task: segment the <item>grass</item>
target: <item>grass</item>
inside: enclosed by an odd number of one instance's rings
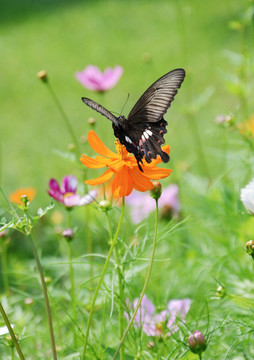
[[[152,82],[168,71],[180,67],[186,68],[187,76],[166,117],[169,124],[166,139],[171,148],[171,161],[165,166],[175,170],[170,177],[162,181],[163,187],[175,182],[180,188],[181,216],[176,220],[160,220],[155,259],[146,294],[159,311],[165,309],[169,300],[189,298],[193,301],[185,323],[180,324],[180,330],[171,337],[162,339],[147,337],[138,327],[132,327],[125,342],[125,359],[199,359],[188,350],[187,338],[197,328],[207,337],[208,347],[202,359],[253,359],[253,259],[245,252],[245,242],[252,238],[253,220],[246,212],[240,200],[240,191],[253,177],[253,140],[240,135],[236,127],[219,126],[214,122],[217,114],[231,114],[238,125],[253,114],[252,96],[253,86],[253,20],[247,16],[252,10],[252,3],[245,1],[158,1],[109,1],[38,2],[26,1],[4,2],[0,18],[2,52],[1,57],[1,147],[0,183],[7,194],[20,187],[33,186],[39,191],[31,206],[30,213],[49,204],[50,199],[46,191],[51,177],[61,180],[68,173],[78,177],[82,191],[83,167],[68,159],[68,145],[72,140],[58,110],[44,85],[35,76],[42,68],[48,71],[50,82],[70,121],[78,139],[90,129],[86,119],[92,116],[96,118],[95,131],[113,151],[113,134],[110,122],[82,104],[81,96],[91,97],[112,111],[120,113],[129,93],[130,97],[123,111],[126,116],[137,99]],[[71,226],[76,229],[75,239],[71,243],[76,286],[77,322],[73,318],[66,244],[59,232],[67,222],[67,215],[59,203],[54,210],[41,219],[34,229],[33,234],[48,284],[58,355],[59,359],[80,359],[83,343],[83,332],[89,315],[91,300],[107,254],[110,235],[104,214],[98,211],[96,203],[88,208],[76,208],[71,214]],[[1,302],[21,341],[21,346],[26,359],[52,359],[44,305],[37,271],[29,243],[23,235],[13,230],[8,236],[7,255],[10,290],[7,295],[3,288],[3,275],[0,283],[2,290]],[[118,255],[124,266],[123,272],[125,297],[132,300],[139,296],[144,282],[151,252],[155,219],[153,213],[138,226],[132,225],[127,207],[117,246]],[[97,299],[92,319],[87,359],[112,359],[119,342],[118,325],[118,304],[125,306],[118,296],[118,281],[113,258],[110,263]],[[89,64],[98,65],[101,69],[119,64],[124,67],[124,74],[116,87],[101,96],[82,87],[75,78],[75,73]],[[116,205],[109,213],[114,232],[120,216],[120,210]],[[11,352],[2,336],[0,346],[0,354],[11,360]],[[10,220],[8,204],[0,197],[0,214]],[[221,284],[227,295],[219,300],[215,290]],[[92,238],[93,270],[88,254],[90,234]],[[93,152],[86,143],[81,143],[82,152],[94,156]],[[88,170],[88,179],[100,176],[98,170]],[[232,30],[245,21],[245,31]],[[77,347],[73,346],[73,334],[76,334]],[[147,347],[150,341],[155,341],[152,349]],[[31,305],[24,301],[32,298]]]

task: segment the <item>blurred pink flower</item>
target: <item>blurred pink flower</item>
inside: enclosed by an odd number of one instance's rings
[[[140,307],[136,315],[135,319],[135,323],[137,327],[142,327],[142,330],[149,336],[161,336],[165,335],[169,336],[180,328],[176,325],[177,318],[184,322],[185,317],[188,312],[190,308],[191,300],[187,298],[188,299],[176,300],[171,300],[168,304],[166,310],[163,310],[159,313],[155,313],[155,307],[153,303],[145,295],[142,300]],[[125,317],[126,317],[128,321],[130,317],[138,302],[138,297],[131,304],[127,299],[127,305],[130,311],[129,314],[125,313]]]
[[[117,66],[114,68],[107,68],[102,73],[98,67],[92,65],[88,65],[83,71],[76,73],[76,77],[79,82],[88,89],[100,92],[106,91],[114,87],[119,80],[123,72],[123,68],[121,66]]]
[[[90,192],[83,196],[76,194],[77,187],[78,185],[78,181],[76,177],[71,175],[68,175],[63,178],[62,183],[60,187],[56,179],[50,179],[49,184],[50,189],[48,191],[49,195],[55,199],[55,200],[64,204],[67,208],[71,208],[77,206],[82,206],[90,204],[96,197],[98,193],[94,190],[90,191]]]
[[[147,193],[134,192],[130,196],[126,197],[126,203],[131,207],[130,212],[131,218],[134,224],[138,224],[148,216],[150,212],[154,211],[156,207],[156,203],[154,199]],[[180,210],[179,191],[177,184],[173,184],[162,190],[162,194],[158,201],[158,206],[161,211],[162,215],[168,215],[174,216],[178,214]]]

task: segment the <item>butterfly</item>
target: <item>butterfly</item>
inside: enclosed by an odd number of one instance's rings
[[[185,77],[185,72],[183,68],[178,68],[167,73],[152,84],[142,95],[132,109],[126,120],[123,115],[116,117],[101,105],[86,97],[82,97],[82,101],[87,105],[112,121],[113,128],[115,137],[119,139],[120,143],[125,146],[129,153],[133,153],[137,161],[139,169],[143,172],[141,165],[144,158],[148,164],[159,155],[163,162],[167,163],[170,159],[168,154],[161,149],[161,145],[165,143],[164,135],[167,131],[166,127],[168,124],[164,117]]]

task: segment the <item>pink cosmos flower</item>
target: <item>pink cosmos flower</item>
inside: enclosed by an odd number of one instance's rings
[[[92,65],[88,65],[84,70],[75,74],[77,79],[82,85],[91,90],[102,92],[106,91],[114,87],[119,80],[123,72],[123,68],[121,66],[117,66],[114,68],[107,68],[102,73],[98,67]]]
[[[94,190],[90,191],[90,192],[83,196],[76,194],[77,187],[78,185],[78,181],[76,177],[71,175],[68,175],[63,178],[61,186],[60,187],[56,179],[50,179],[49,184],[49,188],[48,192],[50,196],[54,198],[55,200],[64,204],[67,208],[71,208],[77,206],[82,206],[90,204],[96,197],[98,193]]]
[[[147,193],[134,192],[126,198],[126,203],[131,207],[130,212],[131,218],[134,224],[138,224],[148,216],[150,212],[154,211],[156,207],[156,204],[153,198]],[[169,214],[174,216],[178,214],[180,210],[179,191],[177,184],[173,184],[162,190],[162,194],[158,201],[158,206],[161,211],[162,215],[166,215]]]
[[[184,322],[185,317],[188,312],[190,308],[191,300],[189,299],[175,300],[171,300],[168,304],[167,309],[162,311],[159,313],[155,313],[155,307],[153,303],[145,295],[142,300],[140,307],[136,315],[135,319],[135,323],[137,327],[142,327],[142,330],[149,336],[161,336],[165,335],[169,336],[178,330],[177,319],[179,319]],[[125,313],[125,317],[129,320],[129,315],[131,316],[132,311],[136,306],[138,302],[138,297],[131,304],[127,299],[127,305],[130,310],[130,314]]]

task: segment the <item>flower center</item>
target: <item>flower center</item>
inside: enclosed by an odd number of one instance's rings
[[[156,330],[157,334],[162,334],[163,332],[164,327],[162,323],[157,323],[156,326]]]
[[[125,146],[120,143],[118,139],[116,139],[115,144],[116,149],[118,153],[122,158],[124,161],[128,156],[128,152],[125,147]]]
[[[70,192],[68,192],[64,194],[63,197],[64,198],[66,198],[74,195],[74,193]]]

